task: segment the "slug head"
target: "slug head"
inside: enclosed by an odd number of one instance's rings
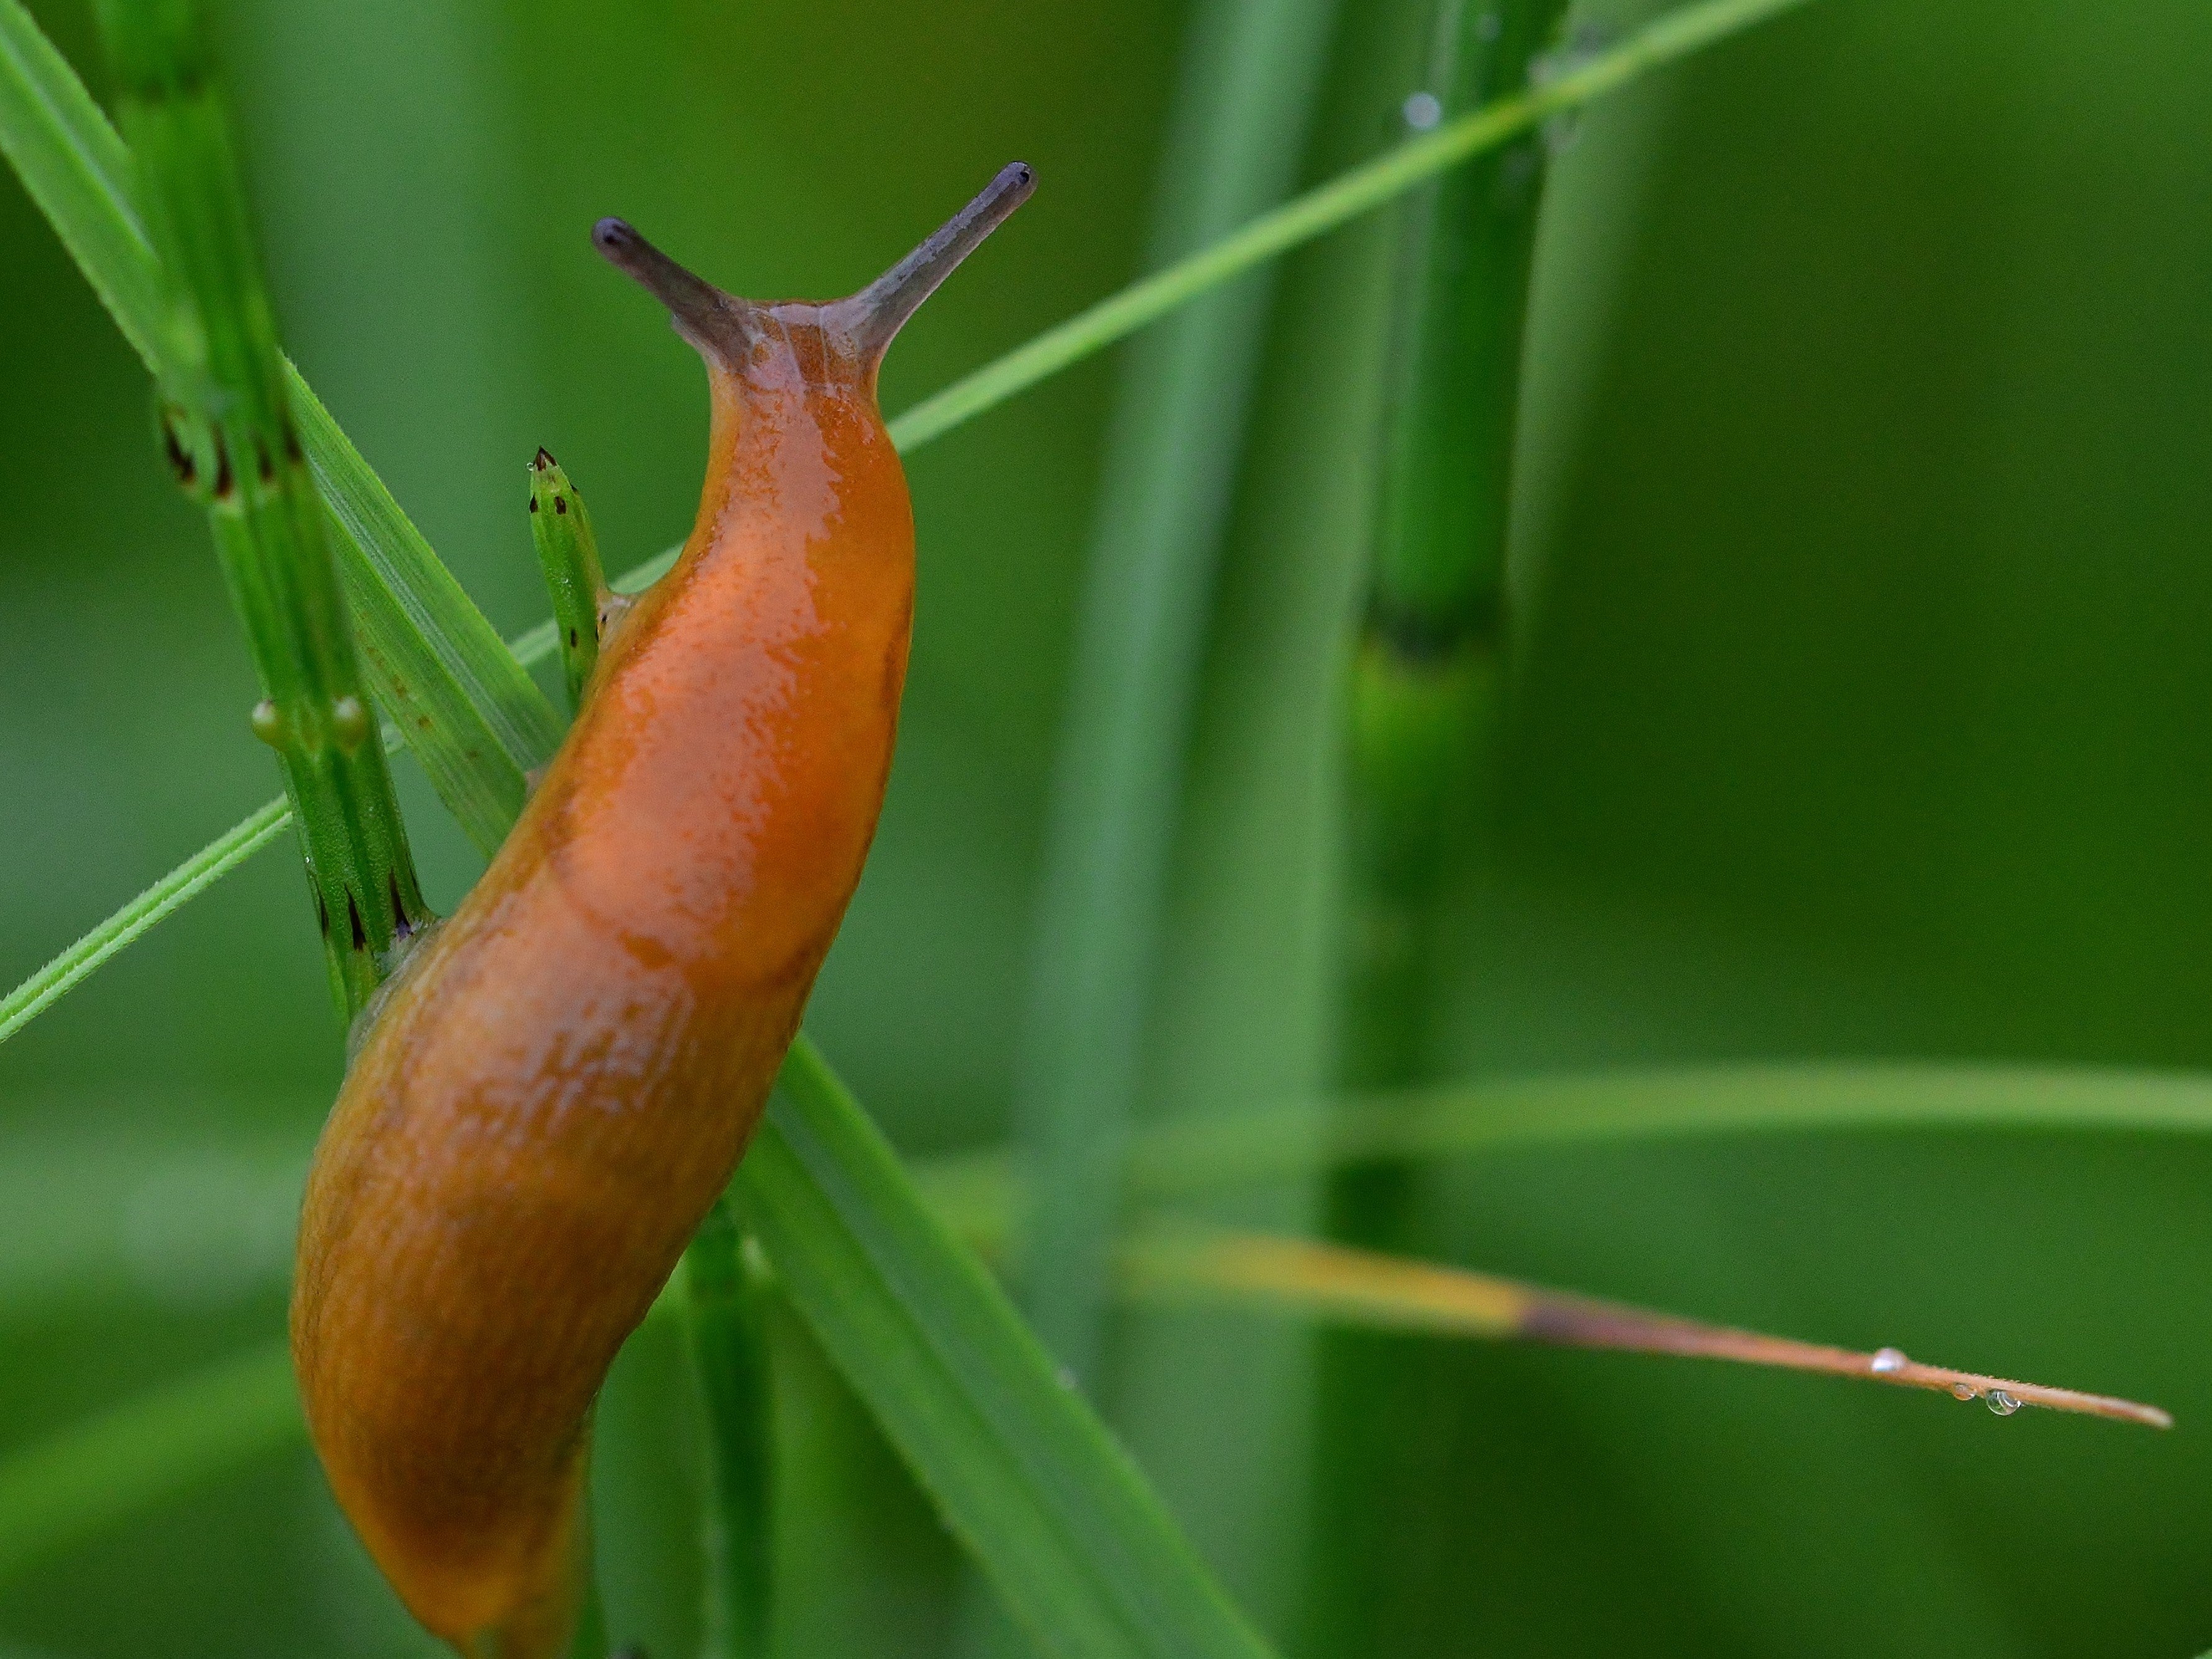
[[[741,377],[765,357],[795,352],[810,382],[841,382],[872,392],[883,356],[903,324],[955,268],[1034,191],[1035,174],[1026,163],[1007,165],[975,198],[897,264],[856,295],[830,302],[757,303],[727,294],[668,258],[621,218],[604,218],[593,228],[593,243],[605,258],[638,281],[667,307],[675,329],[711,362]]]

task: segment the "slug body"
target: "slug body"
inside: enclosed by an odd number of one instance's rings
[[[612,220],[594,232],[602,251],[659,294],[707,362],[713,399],[709,460],[697,522],[674,570],[636,605],[607,642],[575,726],[487,872],[452,919],[419,946],[374,1014],[319,1146],[305,1200],[291,1316],[293,1352],[311,1431],[338,1500],[415,1616],[472,1659],[550,1659],[565,1650],[577,1610],[589,1409],[616,1352],[649,1307],[744,1148],[863,866],[890,760],[912,614],[915,541],[907,486],[874,398],[880,355],[913,307],[1030,190],[1028,169],[1011,167],[963,214],[878,283],[847,301],[755,306],[711,289]]]

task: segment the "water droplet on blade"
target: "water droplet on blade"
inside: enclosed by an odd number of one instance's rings
[[[1401,113],[1406,125],[1416,131],[1427,131],[1437,126],[1443,117],[1443,108],[1440,100],[1429,91],[1418,91],[1405,100]]]
[[[1972,1384],[1962,1382],[1952,1385],[1951,1391],[1955,1398],[1962,1401],[1969,1401],[1976,1398],[1978,1391]]]
[[[1987,1405],[1991,1413],[2000,1417],[2008,1417],[2020,1409],[2021,1402],[2001,1389],[1990,1391],[1987,1397]]]
[[[1894,1374],[1904,1370],[1909,1363],[1908,1356],[1900,1349],[1892,1346],[1885,1346],[1876,1352],[1870,1359],[1870,1370],[1878,1375]]]

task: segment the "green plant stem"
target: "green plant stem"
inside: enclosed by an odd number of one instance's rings
[[[561,656],[571,712],[580,708],[584,689],[599,659],[600,611],[611,596],[587,509],[579,492],[549,453],[540,447],[531,465],[529,511],[534,546],[554,608],[554,641]]]
[[[354,621],[356,644],[378,702],[403,732],[442,799],[479,848],[489,852],[524,799],[524,773],[550,755],[560,732],[554,711],[289,362],[283,367],[288,409],[329,518],[325,527]],[[94,101],[17,0],[0,0],[0,147],[127,339],[158,375],[167,314],[163,275],[134,189],[131,156]],[[422,627],[430,616],[444,619],[435,631]]]
[[[1118,1164],[1138,1091],[1188,730],[1219,544],[1228,515],[1271,290],[1250,281],[1218,288],[1135,343],[1118,389],[1085,580],[1047,843],[1016,1114],[1036,1199],[1022,1258],[1025,1310],[1047,1348],[1079,1380],[1096,1384]],[[1161,264],[1217,240],[1285,195],[1294,185],[1334,16],[1334,0],[1206,0],[1193,11],[1156,192],[1150,253]]]
[[[686,1249],[682,1276],[684,1322],[706,1418],[706,1497],[702,1544],[706,1565],[703,1659],[752,1659],[768,1651],[772,1604],[771,1376],[763,1310],[764,1290],[749,1275],[738,1228],[726,1201],[718,1201]]]
[[[252,728],[277,751],[315,898],[336,1000],[349,1018],[380,983],[386,955],[427,917],[323,530],[324,520],[292,412],[207,30],[195,0],[103,0],[99,10],[118,74],[123,119],[140,177],[140,204],[166,280],[167,313],[154,338],[163,444],[180,485],[208,509],[232,601],[244,627],[264,694]]]
[[[1435,901],[1452,851],[1474,826],[1468,786],[1492,769],[1502,682],[1504,562],[1511,490],[1510,470],[1532,254],[1546,165],[1544,142],[1534,132],[1408,197],[1405,202],[1392,366],[1382,429],[1370,574],[1347,696],[1346,781],[1349,862],[1339,1081],[1352,1090],[1401,1085],[1428,1066]],[[1449,115],[1525,85],[1537,56],[1555,37],[1565,0],[1441,0],[1425,90]]]
[[[295,410],[337,535],[341,567],[380,702],[394,714],[444,801],[482,849],[494,848],[522,799],[524,770],[550,755],[559,731],[551,710],[520,669],[556,649],[556,626],[547,622],[503,649],[462,592],[294,371]],[[1054,329],[906,412],[890,424],[896,442],[908,453],[1138,330],[1217,284],[1372,210],[1427,179],[1551,118],[1807,1],[1705,0],[1674,10],[1579,68],[1352,170]],[[145,354],[158,276],[120,178],[128,156],[88,95],[15,0],[0,0],[0,145],[127,337]],[[184,878],[216,860],[220,842],[196,855],[54,959],[90,965],[62,979],[44,968],[0,1003],[0,1041],[21,1026],[23,1006],[44,1007],[209,884]],[[616,580],[630,592],[671,568],[677,550],[667,550]],[[434,635],[422,629],[417,617],[445,618]]]
[[[1534,131],[1406,197],[1368,586],[1346,690],[1344,772],[1346,857],[1335,1073],[1352,1093],[1414,1083],[1431,1067],[1441,890],[1452,865],[1486,837],[1480,809],[1492,799],[1504,682],[1503,581],[1523,331],[1547,146]],[[1310,1650],[1352,1659],[1424,1641],[1413,1620],[1447,1599],[1447,1587],[1420,1581],[1397,1534],[1395,1516],[1449,1511],[1433,1500],[1436,1461],[1404,1425],[1422,1419],[1432,1387],[1416,1371],[1432,1359],[1353,1331],[1325,1337],[1318,1350],[1308,1611]],[[1527,88],[1539,55],[1555,43],[1565,0],[1438,0],[1422,90],[1406,106],[1409,123],[1455,118]],[[1330,1237],[1383,1251],[1419,1249],[1413,1168],[1373,1164],[1338,1171],[1324,1190],[1324,1226]]]

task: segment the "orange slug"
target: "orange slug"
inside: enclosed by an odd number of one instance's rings
[[[1033,189],[1031,170],[1016,163],[906,259],[860,294],[836,302],[757,304],[731,297],[679,267],[617,219],[595,227],[599,250],[659,297],[706,362],[713,400],[708,462],[697,520],[676,567],[612,629],[578,720],[489,869],[452,919],[421,944],[373,1012],[316,1152],[304,1203],[289,1328],[311,1434],[341,1506],[413,1614],[470,1659],[550,1659],[564,1651],[579,1608],[590,1409],[617,1348],[641,1320],[745,1146],[861,870],[885,787],[908,650],[915,566],[910,501],[875,394],[880,357],[912,311]]]

